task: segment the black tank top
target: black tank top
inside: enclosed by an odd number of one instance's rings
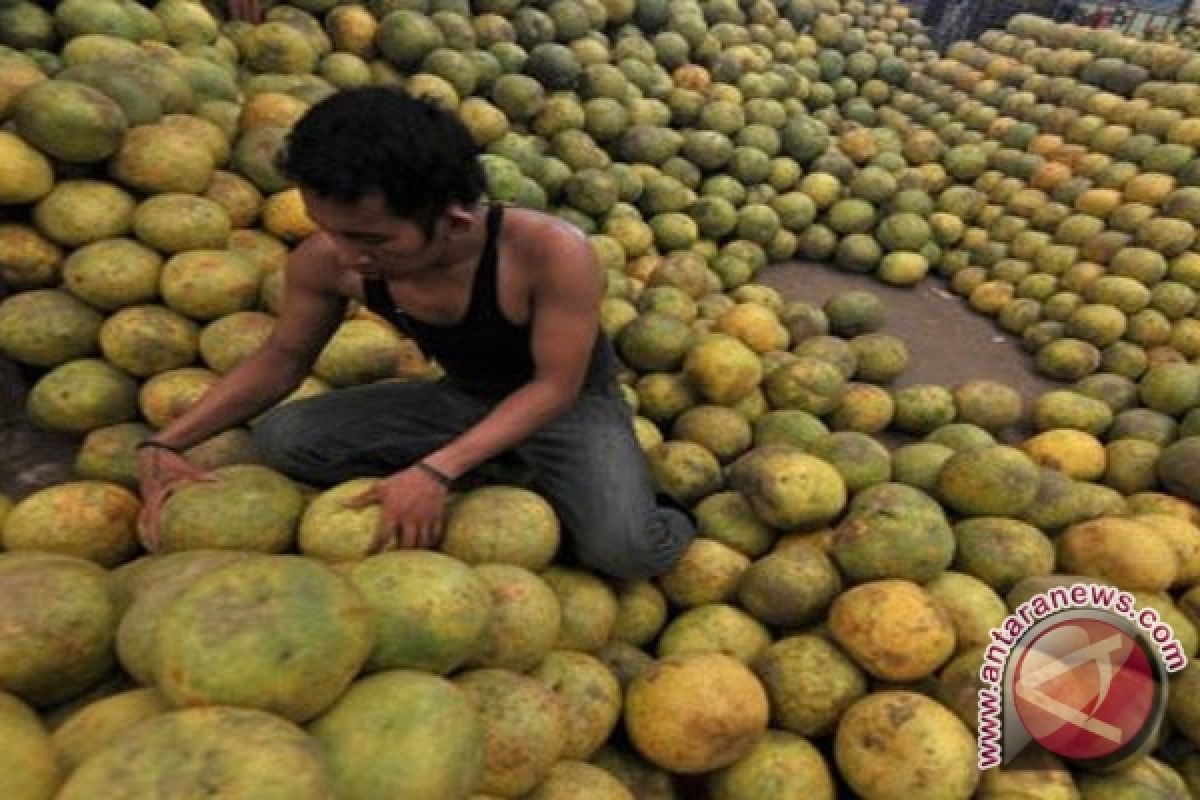
[[[416,342],[427,358],[434,359],[445,370],[448,382],[466,393],[492,403],[497,402],[532,379],[534,372],[530,325],[514,325],[504,315],[499,304],[498,269],[498,242],[503,216],[503,206],[493,204],[488,210],[486,243],[473,279],[468,309],[460,322],[447,326],[430,324],[405,314],[394,305],[385,278],[364,277],[364,290],[368,309],[385,319]],[[597,334],[584,384],[584,390],[604,390],[615,376],[615,356],[608,338],[601,329]]]

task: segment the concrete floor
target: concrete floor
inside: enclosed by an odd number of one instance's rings
[[[887,305],[887,318],[883,331],[903,339],[909,348],[911,356],[909,367],[895,382],[896,388],[916,384],[936,384],[950,387],[972,379],[989,379],[1010,385],[1029,400],[1058,385],[1035,373],[1032,358],[1020,349],[1020,341],[1004,332],[991,320],[970,309],[963,300],[949,291],[940,279],[928,278],[915,288],[893,287],[879,282],[869,276],[847,273],[827,264],[794,263],[767,268],[760,274],[759,281],[778,290],[789,300],[803,300],[820,305],[836,293],[853,289],[866,289],[880,297]]]
[[[1055,385],[1035,374],[1030,357],[1021,351],[1018,343],[994,326],[992,321],[973,312],[940,282],[931,278],[915,289],[889,287],[863,275],[845,273],[825,264],[797,263],[771,267],[760,274],[760,281],[779,290],[786,298],[822,304],[833,294],[850,289],[867,289],[879,295],[887,304],[888,316],[884,331],[904,339],[912,354],[909,370],[896,381],[897,387],[927,382],[950,386],[972,379],[989,378],[1015,387],[1029,400]],[[23,417],[23,400],[31,375],[0,358],[0,491],[18,499],[41,487],[69,479],[77,445],[71,438],[37,431]]]

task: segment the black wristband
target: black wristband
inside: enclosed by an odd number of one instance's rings
[[[174,453],[181,456],[183,453],[182,449],[162,442],[151,439],[147,439],[135,445],[135,452],[147,448],[154,448],[163,449]]]
[[[451,488],[454,479],[439,469],[423,461],[418,461],[413,465],[431,477],[444,487]]]

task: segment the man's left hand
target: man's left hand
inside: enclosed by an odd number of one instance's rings
[[[374,554],[390,549],[399,541],[401,547],[407,549],[436,547],[441,537],[448,490],[434,478],[417,468],[407,468],[388,477],[376,481],[370,489],[346,501],[346,507],[359,508],[373,504],[381,505],[380,525],[370,551]]]

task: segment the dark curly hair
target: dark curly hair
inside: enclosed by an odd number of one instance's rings
[[[293,127],[279,161],[284,174],[302,187],[338,202],[353,203],[372,192],[380,191],[396,216],[415,221],[428,232],[434,220],[453,204],[476,205],[485,191],[485,176],[477,158],[479,149],[459,117],[428,100],[412,96],[399,89],[374,87],[339,91],[314,105]]]

